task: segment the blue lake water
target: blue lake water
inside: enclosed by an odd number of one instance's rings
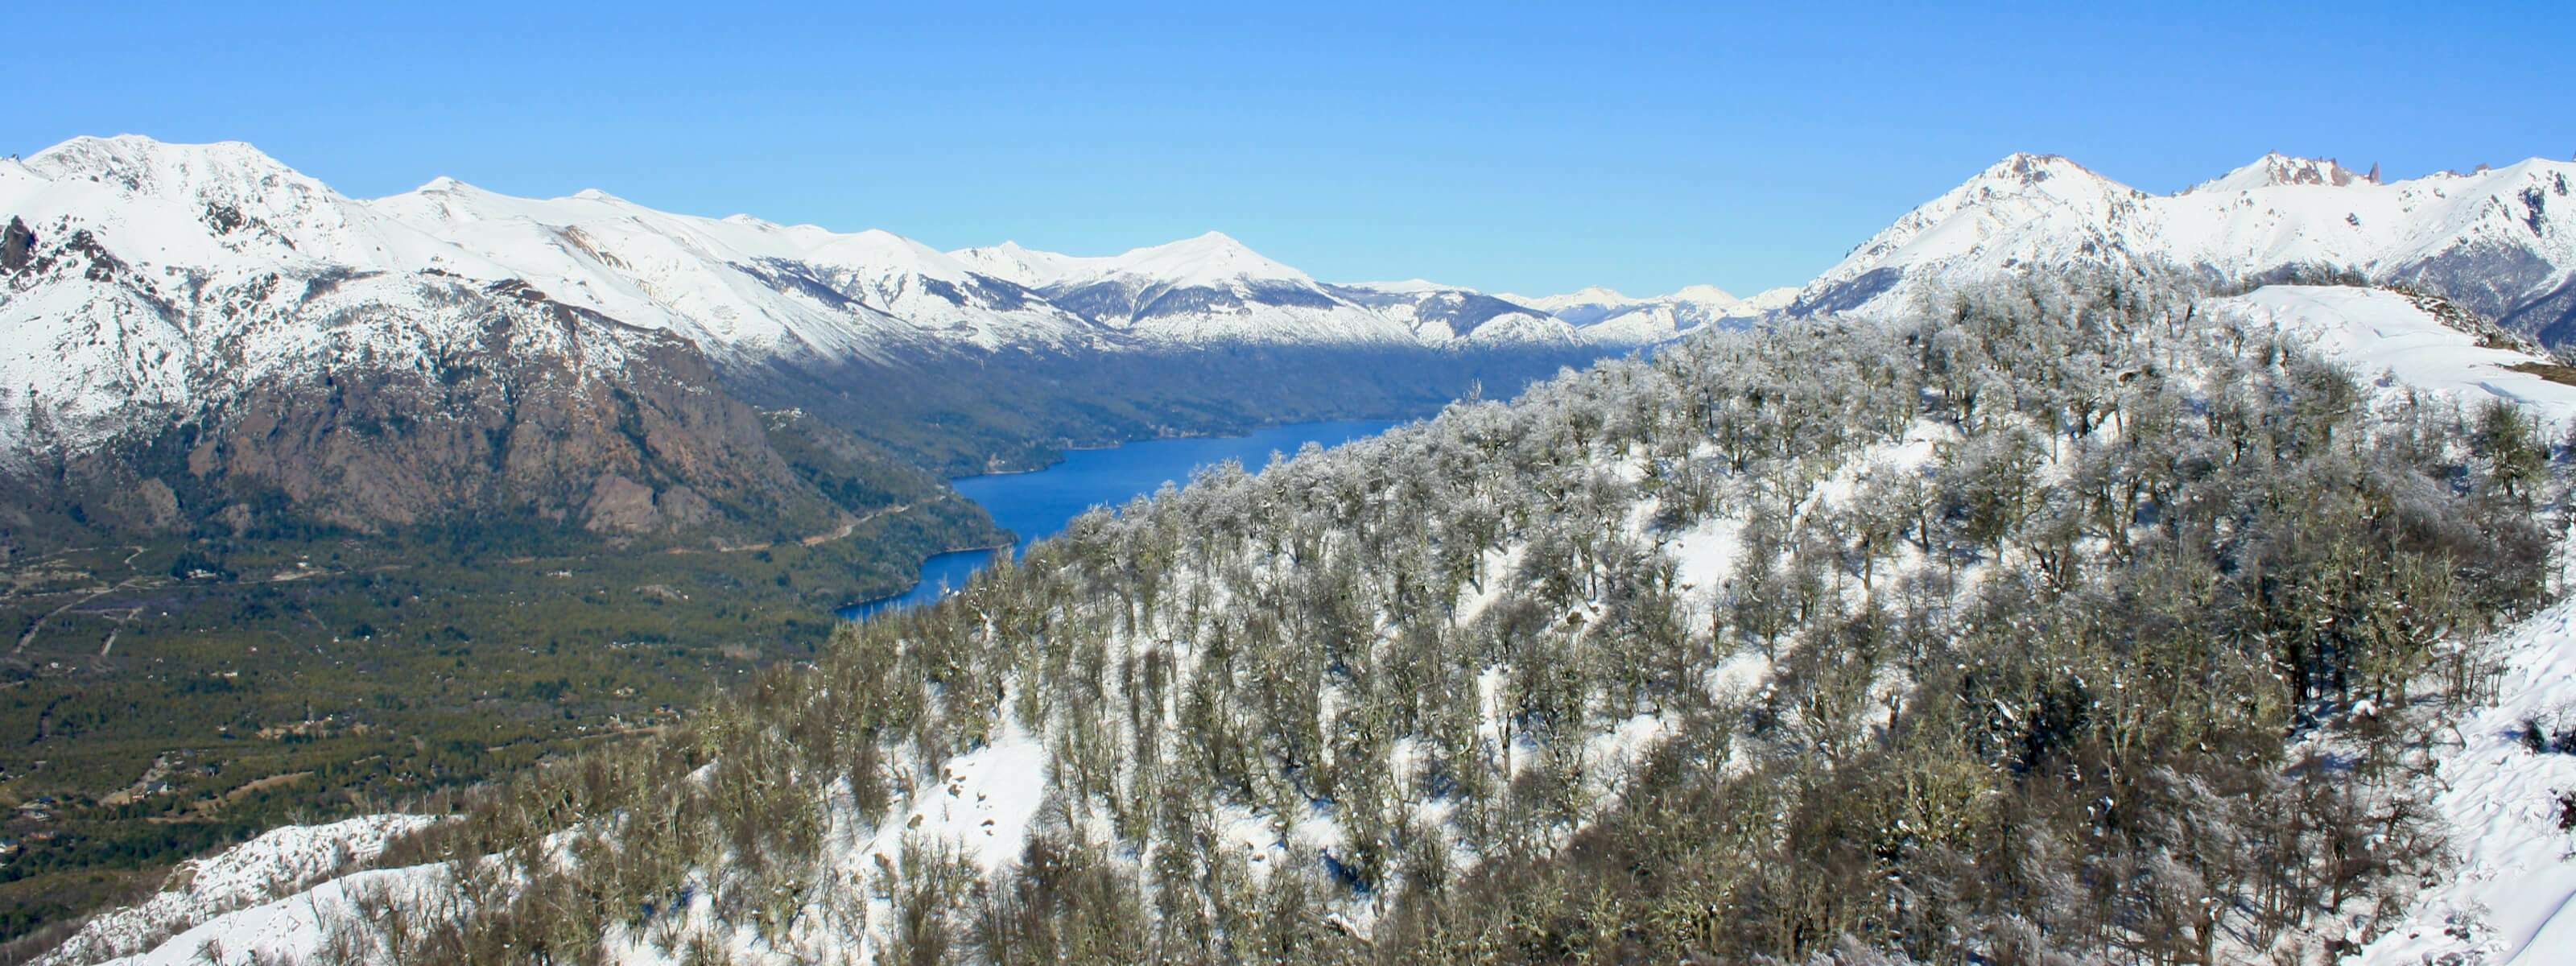
[[[1385,420],[1350,420],[1287,424],[1236,437],[1157,439],[1100,449],[1069,451],[1062,462],[1038,471],[965,477],[950,481],[957,491],[985,508],[997,523],[1019,537],[1014,554],[1025,552],[1035,541],[1059,534],[1074,517],[1097,505],[1115,506],[1158,489],[1164,482],[1183,484],[1196,469],[1234,459],[1253,472],[1267,465],[1273,454],[1292,455],[1309,440],[1327,447],[1376,434],[1396,424]],[[995,549],[976,549],[934,555],[922,565],[919,582],[904,594],[856,604],[838,611],[843,618],[861,619],[880,612],[936,601],[992,561]]]

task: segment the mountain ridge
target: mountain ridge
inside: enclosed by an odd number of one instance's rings
[[[2445,172],[2385,184],[2330,162],[2268,155],[2217,179],[2169,194],[2155,195],[2104,177],[2062,157],[2022,153],[2007,157],[1892,222],[1801,289],[1788,311],[1800,315],[1858,311],[1884,313],[1915,298],[2037,268],[2160,268],[2232,285],[2342,273],[2438,291],[2516,331],[2557,347],[2576,341],[2576,232],[2559,213],[2576,205],[2576,163],[2537,159],[2465,174]]]
[[[107,481],[140,479],[215,503],[185,509],[200,519],[253,494],[200,492],[159,467],[33,481],[43,467],[99,452],[105,465],[128,462],[176,424],[217,437],[241,430],[250,398],[294,409],[287,421],[325,435],[343,432],[347,386],[403,384],[408,405],[436,409],[477,384],[456,373],[510,373],[497,398],[623,405],[643,383],[672,384],[765,408],[811,408],[918,466],[944,472],[1044,462],[1046,447],[1236,427],[1263,420],[1423,413],[1477,384],[1499,387],[1677,333],[1592,333],[1541,314],[1481,305],[1424,321],[1409,307],[1324,284],[1217,232],[1095,259],[1029,251],[1014,245],[949,253],[881,229],[841,232],[738,215],[715,218],[661,212],[595,188],[543,200],[498,194],[446,175],[381,199],[354,199],[243,142],[183,145],[124,135],[72,139],[0,168],[0,454],[30,491],[101,507],[150,491],[149,511],[99,513],[97,519],[177,526],[160,492]],[[369,445],[444,474],[442,484],[381,470],[340,472],[335,490],[287,468],[300,457],[235,464],[200,460],[187,472],[264,489],[283,480],[291,502],[341,525],[400,526],[446,498],[493,510],[510,460],[495,443],[481,471],[454,459],[413,420]],[[746,508],[797,487],[764,455],[755,473],[647,484],[646,512],[594,513],[587,498],[544,497],[539,514],[623,532],[713,519],[692,501]],[[739,415],[682,422],[718,435],[689,445],[756,456]],[[786,516],[803,522],[834,512],[808,492]],[[612,434],[624,422],[605,417],[576,435]],[[654,346],[624,355],[600,346]]]

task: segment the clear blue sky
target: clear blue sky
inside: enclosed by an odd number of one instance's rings
[[[26,154],[77,134],[143,133],[171,141],[245,140],[355,196],[396,193],[443,174],[507,193],[552,196],[594,186],[663,209],[896,231],[944,248],[1003,241],[1096,254],[1218,229],[1330,281],[1413,276],[1531,294],[1599,283],[1643,293],[1709,281],[1742,293],[1805,280],[1889,220],[2014,150],[2056,152],[2146,190],[2173,190],[2278,149],[2406,174],[2576,152],[2576,17],[2556,3],[2333,5],[2267,10],[2230,2],[2080,11],[2036,4],[1953,11],[1789,3],[1761,7],[1306,3],[1241,14],[1218,2],[1156,9],[1087,6],[1077,15],[989,2],[860,8],[640,2],[577,10],[459,2],[408,9],[367,5],[14,5],[7,15],[0,151]]]

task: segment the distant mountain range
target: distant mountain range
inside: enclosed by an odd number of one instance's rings
[[[909,463],[947,472],[1031,463],[1049,446],[1222,429],[1274,419],[1423,412],[1481,382],[1501,391],[1561,366],[1666,340],[1702,325],[1751,322],[1759,308],[1703,286],[1662,300],[1514,300],[1447,285],[1327,285],[1216,233],[1110,256],[1086,258],[1003,245],[945,253],[896,235],[663,213],[595,190],[543,201],[496,194],[445,177],[391,198],[354,200],[242,143],[182,145],[129,136],[75,139],[0,169],[0,458],[18,487],[52,488],[77,522],[150,529],[266,501],[353,527],[406,523],[448,507],[523,507],[602,531],[654,530],[725,518],[829,518],[831,510],[759,444],[752,406],[815,410]],[[37,523],[22,512],[0,525],[22,532]],[[143,467],[141,453],[176,454]]]
[[[227,271],[443,273],[470,281],[517,281],[558,301],[633,325],[682,334],[716,359],[878,357],[955,348],[1040,350],[1081,346],[1132,348],[1227,342],[1302,344],[1446,344],[1473,331],[1422,321],[1435,315],[1391,306],[1380,286],[1329,286],[1216,232],[1113,256],[1079,257],[1003,245],[945,253],[883,230],[837,233],[809,225],[785,226],[741,215],[718,219],[664,213],[594,190],[556,199],[518,199],[441,177],[413,191],[375,200],[350,199],[244,144],[178,145],[127,137],[74,139],[18,163],[0,163],[0,205],[33,236],[32,248],[82,232],[122,260],[164,271],[213,276]],[[1672,336],[1672,330],[1636,325],[1596,328],[1597,316],[1555,315],[1521,304],[1496,308],[1534,320],[1507,330],[1516,341],[1634,344]],[[1700,287],[1667,299],[1704,307],[1691,324],[1715,320],[1741,304],[1714,288]],[[1441,286],[1442,293],[1474,297],[1472,290]]]
[[[858,473],[965,472],[1042,463],[1051,448],[1305,418],[1423,413],[1476,386],[1498,394],[1564,366],[1778,314],[1884,313],[1988,278],[2072,266],[2185,271],[2222,287],[2295,277],[2355,277],[2432,289],[2552,346],[2576,342],[2576,163],[2536,161],[2386,184],[2332,162],[2273,155],[2173,195],[2148,195],[2056,156],[2015,154],[1897,220],[1806,286],[1739,298],[1708,285],[1642,299],[1599,288],[1531,297],[1422,281],[1325,283],[1215,232],[1110,256],[1073,256],[1003,244],[946,253],[895,234],[663,213],[595,190],[542,201],[496,194],[445,177],[391,198],[354,200],[244,144],[176,145],[130,136],[76,139],[0,168],[0,486],[65,505],[68,525],[155,529],[271,510],[360,528],[403,524],[458,507],[513,508],[601,532],[639,532],[758,520],[772,527],[876,510],[820,496],[849,490],[762,445],[757,409],[810,411]],[[17,509],[0,528],[45,530],[40,513]]]

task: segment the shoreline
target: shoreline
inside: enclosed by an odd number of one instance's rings
[[[1032,468],[1004,470],[946,478],[949,494],[991,513],[990,508],[955,489],[959,482],[987,477],[1027,475],[1062,468],[1073,453],[1109,451],[1151,442],[1193,440],[1223,441],[1247,439],[1266,431],[1301,425],[1366,423],[1383,424],[1372,436],[1428,418],[1420,416],[1405,418],[1351,416],[1331,419],[1278,421],[1262,423],[1250,429],[1217,433],[1171,434],[1141,437],[1103,445],[1083,446],[1066,445],[1053,450],[1048,464]],[[934,560],[950,554],[997,551],[1017,547],[1022,540],[1015,531],[1012,539],[995,545],[952,548],[929,554],[912,565],[917,579],[892,592],[867,597],[829,609],[836,620],[863,620],[851,612],[878,607],[916,593],[928,579],[917,575]],[[1250,473],[1267,467],[1247,467]]]
[[[899,599],[912,593],[926,581],[917,576],[914,581],[896,592],[856,600],[830,609],[829,613],[837,620],[856,620],[860,618],[842,616],[844,612]],[[916,574],[933,559],[953,554],[998,551],[1016,547],[1018,543],[1016,539],[988,546],[971,546],[946,549],[929,554],[910,567]]]
[[[1220,431],[1169,433],[1128,438],[1100,444],[1077,444],[1069,442],[1049,448],[1047,461],[1039,466],[993,470],[943,478],[952,486],[960,480],[989,476],[1019,475],[1052,469],[1064,463],[1068,453],[1113,450],[1134,444],[1171,440],[1206,440],[1246,438],[1262,431],[1290,426],[1318,423],[1369,422],[1388,422],[1390,429],[1434,418],[1442,411],[1435,409],[1429,412],[1406,415],[1347,415],[1321,418],[1260,421],[1242,428]]]

